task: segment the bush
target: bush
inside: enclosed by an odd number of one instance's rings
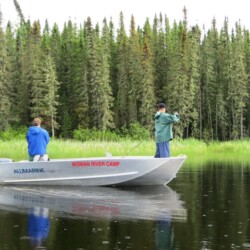
[[[21,140],[25,138],[26,137],[27,129],[25,126],[20,126],[22,127],[14,128],[10,128],[4,131],[0,132],[0,139],[5,141],[14,140]]]
[[[78,129],[73,131],[73,137],[75,140],[86,141],[91,141],[95,140],[100,141],[117,141],[121,140],[120,136],[115,133],[116,132],[109,131],[105,131],[85,129]]]
[[[133,140],[148,140],[150,138],[150,134],[149,130],[148,130],[142,126],[138,123],[132,123],[126,131],[125,136],[127,138]]]
[[[73,131],[73,139],[83,141],[115,141],[117,142],[125,139],[132,140],[148,140],[150,137],[150,132],[139,124],[140,123],[133,123],[127,128],[124,127],[120,130],[116,132],[117,131],[112,131],[106,130],[108,131],[102,131],[94,129],[93,130],[80,128],[76,130]]]

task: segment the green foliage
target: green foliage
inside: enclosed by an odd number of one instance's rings
[[[131,123],[128,129],[123,127],[121,130],[122,137],[127,139],[136,140],[149,140],[150,138],[150,134],[149,130],[143,127],[138,123]]]
[[[93,130],[87,129],[83,129],[81,128],[73,131],[73,137],[75,140],[86,141],[121,141],[125,139],[128,140],[149,140],[150,138],[149,131],[141,126],[140,125],[139,123],[133,123],[135,124],[131,124],[129,128],[123,128],[119,131],[112,131],[108,130],[102,131],[94,129]]]
[[[0,128],[4,131],[14,124],[22,126],[28,124],[36,115],[50,119],[48,125],[53,137],[74,138],[85,141],[91,139],[114,141],[124,138],[140,140],[149,138],[149,131],[153,131],[155,106],[157,102],[167,102],[169,113],[179,112],[182,120],[173,127],[177,138],[188,138],[193,137],[206,140],[226,140],[250,137],[250,86],[250,33],[237,23],[230,36],[227,18],[219,31],[216,26],[216,19],[212,20],[212,26],[203,36],[200,27],[187,27],[187,12],[184,7],[184,19],[171,25],[168,19],[162,15],[156,16],[152,26],[147,18],[143,27],[136,27],[136,19],[132,15],[129,36],[125,28],[122,12],[120,16],[120,24],[116,30],[111,20],[109,26],[105,17],[101,27],[97,24],[93,25],[90,16],[79,29],[70,19],[61,32],[55,23],[51,31],[47,20],[43,33],[39,21],[32,23],[25,19],[18,1],[13,1],[21,23],[13,30],[9,22],[5,32],[0,25]]]
[[[78,129],[73,131],[73,139],[83,141],[117,141],[121,140],[121,137],[117,134],[114,132],[106,130],[107,131],[102,131],[94,129],[95,130],[85,129]]]
[[[10,128],[4,131],[1,131],[0,134],[0,139],[5,141],[16,140],[23,140],[25,138],[27,131],[27,127],[21,126],[23,127],[14,128]]]

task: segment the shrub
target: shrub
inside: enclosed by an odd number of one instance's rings
[[[24,126],[20,126],[22,127],[14,128],[10,128],[4,131],[1,131],[0,134],[0,139],[5,141],[14,140],[21,140],[25,138],[27,132],[27,128]]]
[[[73,131],[73,138],[77,140],[84,141],[91,141],[95,140],[100,141],[117,141],[121,140],[120,136],[114,132],[112,131],[102,131],[94,129],[93,130],[87,129],[78,129]]]
[[[93,130],[80,128],[73,131],[73,139],[83,141],[117,141],[117,142],[125,139],[132,140],[148,140],[150,137],[150,132],[139,124],[140,123],[133,123],[127,128],[123,127],[121,130],[117,131],[112,131],[108,130],[106,131],[102,131],[94,129]]]
[[[138,123],[131,123],[127,131],[127,135],[128,139],[137,140],[148,140],[150,138],[150,134],[149,130],[145,128]]]

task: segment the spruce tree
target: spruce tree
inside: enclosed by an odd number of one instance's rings
[[[115,104],[115,122],[117,127],[128,127],[129,123],[129,119],[127,107],[128,107],[128,90],[129,92],[128,85],[129,81],[128,74],[128,40],[124,24],[123,15],[124,14],[120,13],[120,26],[117,32],[117,45],[118,49],[117,66],[117,94]]]
[[[10,110],[11,106],[10,99],[10,91],[9,84],[7,74],[7,48],[5,35],[2,28],[2,17],[1,8],[0,10],[0,130],[4,130],[9,127],[9,125],[11,118],[11,114]]]
[[[128,121],[129,123],[133,123],[137,122],[138,118],[138,102],[140,102],[140,94],[139,96],[140,87],[143,75],[142,66],[142,52],[139,41],[139,37],[136,30],[134,17],[132,15],[131,22],[130,33],[127,56],[128,60],[128,94],[128,108],[127,106],[128,112]]]
[[[245,66],[245,58],[243,38],[243,32],[240,24],[236,23],[235,38],[233,35],[232,46],[232,51],[233,53],[231,59],[231,70],[232,74],[229,82],[228,93],[228,97],[230,102],[232,125],[232,139],[242,139],[244,136],[244,116],[248,95],[247,86],[248,82],[246,69]]]
[[[155,105],[156,101],[154,90],[153,65],[153,58],[151,50],[150,42],[152,38],[152,31],[149,24],[148,20],[147,20],[144,26],[143,47],[143,51],[142,68],[143,72],[142,77],[140,89],[140,114],[139,116],[141,124],[151,130],[153,129],[153,117],[155,109]]]

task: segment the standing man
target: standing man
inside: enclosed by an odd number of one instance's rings
[[[166,113],[167,108],[165,104],[160,102],[157,106],[157,110],[158,110],[155,115],[155,131],[156,149],[155,158],[165,158],[170,157],[170,148],[169,141],[173,139],[173,133],[172,129],[173,123],[178,122],[180,119],[178,113],[174,113],[173,115]]]
[[[48,144],[50,140],[48,132],[44,129],[40,127],[41,125],[41,119],[39,118],[35,118],[33,121],[33,126],[30,126],[26,135],[27,143],[28,141],[28,146],[29,160],[32,161],[34,160],[34,156],[39,156],[39,159],[44,157],[42,156],[46,155],[46,152],[47,144]]]

